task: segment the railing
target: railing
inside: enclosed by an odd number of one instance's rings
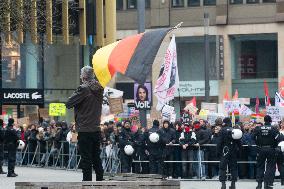
[[[70,143],[70,144],[66,141],[62,141],[58,143],[54,142],[41,142],[37,141],[36,143],[27,143],[25,149],[17,151],[17,165],[21,166],[42,167],[58,169],[75,170],[79,168],[81,157],[78,152],[77,143]],[[190,166],[195,166],[197,170],[193,170],[199,173],[198,178],[201,179],[204,174],[202,167],[214,163],[215,165],[221,161],[214,160],[210,160],[202,158],[203,149],[200,147],[216,147],[216,144],[207,144],[200,146],[194,145],[194,153],[198,153],[196,158],[188,160],[182,160],[182,158],[178,158],[171,160],[165,160],[164,163],[169,163],[174,164],[179,166],[183,166],[186,164],[190,164]],[[121,172],[121,162],[119,157],[120,150],[117,145],[102,145],[102,151],[101,155],[102,163],[104,170],[107,173],[115,174]],[[140,160],[132,160],[133,165],[139,163],[139,167],[142,163],[149,163],[149,160],[141,160],[138,158]],[[238,161],[238,164],[254,164],[257,162],[253,160],[254,161]],[[167,145],[174,148],[182,147],[178,144]],[[131,173],[136,170],[131,169]],[[243,145],[244,147],[248,147],[248,145]],[[182,150],[180,148],[180,153]]]

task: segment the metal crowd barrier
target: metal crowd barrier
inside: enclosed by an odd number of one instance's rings
[[[66,141],[60,141],[58,146],[54,141],[51,143],[47,140],[43,146],[41,142],[37,141],[36,146],[34,146],[28,142],[23,150],[17,150],[17,165],[21,166],[42,167],[58,169],[75,170],[79,168],[81,157],[78,153],[77,143],[72,143],[73,147]],[[111,146],[107,145],[102,145],[102,151],[101,156],[103,167],[105,172],[115,174],[121,172],[121,164],[119,154],[120,150],[116,144]],[[201,147],[212,147],[217,145],[215,144],[206,144],[202,145],[192,145],[198,148],[198,160],[182,161],[173,160],[171,161],[163,161],[166,163],[198,163],[199,172],[202,173],[202,164],[218,163],[221,161],[215,161],[203,160],[200,156]],[[256,161],[238,161],[238,164],[256,164]],[[149,161],[133,160],[132,163],[149,163]],[[179,144],[167,145],[169,146],[176,147],[180,146]],[[249,145],[244,145],[242,146],[246,147]],[[251,146],[256,146],[255,144]],[[71,150],[70,152],[69,147]]]

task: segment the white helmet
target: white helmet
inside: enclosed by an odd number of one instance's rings
[[[19,140],[18,149],[23,150],[25,146],[25,143],[21,140]]]
[[[159,135],[155,132],[153,133],[151,133],[149,137],[149,140],[153,143],[157,143],[159,140]]]
[[[277,145],[281,148],[281,152],[284,152],[284,141],[282,141]]]
[[[242,134],[243,134],[241,130],[239,129],[233,129],[232,132],[232,138],[237,140],[242,138]]]
[[[134,148],[130,145],[126,145],[124,148],[124,150],[125,154],[131,156],[133,154],[134,150]]]

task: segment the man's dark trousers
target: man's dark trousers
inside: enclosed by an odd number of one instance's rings
[[[81,165],[83,173],[83,181],[92,181],[92,167],[94,168],[96,175],[96,180],[99,181],[103,180],[103,175],[104,171],[102,165],[100,157],[101,149],[100,150],[101,136],[101,132],[79,132],[78,135],[78,141],[79,149],[81,157]]]
[[[275,174],[276,164],[276,152],[274,148],[270,147],[262,147],[259,152],[257,158],[257,173],[256,178],[257,182],[263,182],[263,181],[269,184],[273,184]],[[267,162],[266,167],[266,171],[265,168],[265,162]],[[264,171],[265,169],[265,173],[264,175]]]

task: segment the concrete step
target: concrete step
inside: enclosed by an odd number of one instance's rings
[[[166,180],[162,180],[164,181],[109,181],[87,182],[67,182],[69,183],[63,182],[16,182],[15,185],[15,189],[179,189],[180,187],[180,181]]]

